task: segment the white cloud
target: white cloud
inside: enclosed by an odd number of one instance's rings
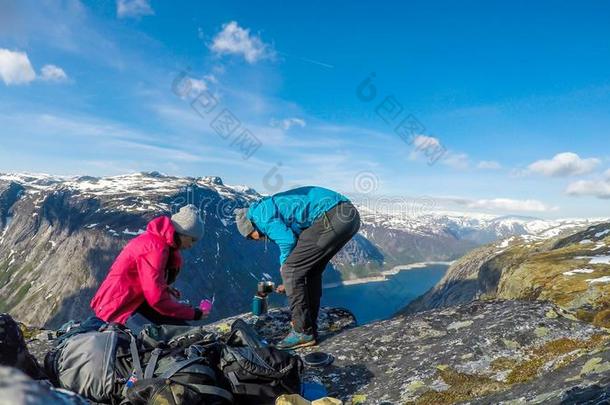
[[[288,130],[293,127],[298,126],[302,128],[306,126],[306,121],[300,118],[296,118],[292,117],[294,118],[288,118],[280,120],[275,119],[271,119],[269,124],[273,127],[279,127],[285,130]]]
[[[66,81],[68,78],[64,70],[56,65],[49,64],[43,66],[41,70],[41,74],[40,78],[45,81],[54,81],[58,82],[62,81]]]
[[[437,149],[442,146],[439,139],[431,136],[421,135],[417,135],[413,140],[413,144],[416,149],[424,151],[433,149]]]
[[[410,142],[413,147],[413,149],[409,156],[409,160],[418,160],[421,156],[425,156],[427,159],[429,164],[435,164],[438,160],[447,158],[447,151],[438,138],[432,136],[422,135],[416,135]],[[448,164],[451,165],[453,161]]]
[[[270,59],[274,57],[275,53],[271,46],[264,43],[258,35],[251,35],[250,30],[240,27],[237,22],[232,21],[223,25],[222,29],[213,39],[210,49],[215,53],[219,55],[230,54],[239,55],[243,56],[246,61],[251,64],[264,59]]]
[[[411,160],[418,160],[421,156],[425,157],[430,165],[440,162],[445,165],[460,170],[464,170],[469,168],[471,163],[468,154],[464,153],[448,151],[438,138],[432,136],[422,135],[416,135],[411,142],[414,150],[410,153],[409,158]]]
[[[528,171],[531,173],[537,173],[545,176],[560,177],[575,176],[589,173],[595,169],[601,162],[598,158],[591,158],[583,159],[578,154],[570,152],[556,154],[551,160],[540,160],[533,163],[528,166]]]
[[[199,79],[187,75],[183,77],[181,72],[180,76],[176,77],[175,81],[172,85],[172,89],[176,95],[184,99],[192,99],[200,96],[202,92],[207,91],[214,95],[215,97],[219,98],[217,91],[212,91],[209,86],[218,83],[217,78],[212,74],[208,74],[203,76]]]
[[[190,79],[191,89],[191,91],[197,94],[203,91],[208,89],[207,83],[203,80],[195,79]]]
[[[610,199],[610,170],[604,173],[605,179],[603,180],[582,180],[574,182],[568,185],[566,192],[568,195],[575,196],[592,196],[603,199]]]
[[[36,78],[36,74],[32,66],[26,53],[0,48],[0,77],[6,85],[13,85],[26,84],[32,81]]]
[[[498,170],[502,168],[502,166],[499,162],[495,161],[480,161],[476,167],[482,170]]]
[[[117,0],[117,16],[120,18],[130,18],[128,17],[136,18],[147,15],[153,15],[154,11],[151,6],[148,0]]]
[[[475,209],[496,210],[514,212],[541,212],[554,211],[558,210],[558,207],[551,207],[538,200],[519,200],[504,198],[497,198],[493,199],[482,199],[469,201],[467,200],[463,201],[463,204],[470,208]]]
[[[446,153],[441,160],[442,163],[455,169],[463,170],[467,169],[470,165],[470,160],[467,154],[463,153]]]
[[[63,69],[55,65],[49,64],[42,66],[41,73],[38,77],[27,55],[25,52],[12,51],[0,48],[0,77],[6,85],[13,85],[26,84],[38,79],[45,81],[52,81],[56,82],[67,81],[68,77]]]

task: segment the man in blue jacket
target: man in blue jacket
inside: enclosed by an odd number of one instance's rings
[[[245,237],[255,240],[270,239],[279,246],[280,254],[281,273],[286,293],[290,302],[293,328],[289,335],[278,344],[277,348],[288,349],[315,345],[317,341],[317,322],[322,292],[322,274],[331,259],[357,232],[360,226],[360,219],[358,211],[345,196],[330,190],[319,187],[301,187],[258,200],[248,208],[236,210],[236,222],[239,232]]]

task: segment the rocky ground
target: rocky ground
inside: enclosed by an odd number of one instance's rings
[[[478,301],[446,309],[438,309],[356,327],[350,313],[337,309],[323,309],[320,320],[322,340],[318,347],[300,350],[300,354],[316,351],[324,351],[335,355],[335,364],[323,369],[310,368],[306,369],[306,379],[322,382],[332,395],[350,403],[381,404],[452,404],[457,403],[480,404],[597,404],[610,403],[610,331],[579,320],[553,304],[539,301]],[[289,313],[278,308],[258,320],[248,314],[241,317],[254,324],[259,333],[271,342],[276,342],[284,336],[289,326]],[[222,335],[228,333],[233,317],[208,325]],[[50,344],[42,339],[30,342],[31,349],[39,358]]]

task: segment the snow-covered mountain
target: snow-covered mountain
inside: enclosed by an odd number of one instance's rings
[[[193,203],[200,207],[205,225],[205,237],[193,249],[185,253],[185,265],[177,283],[184,296],[194,302],[215,292],[218,304],[217,318],[247,310],[257,280],[270,275],[278,280],[278,253],[276,245],[247,241],[236,231],[232,211],[262,197],[248,186],[226,186],[219,177],[175,177],[153,172],[99,178],[90,176],[70,177],[39,174],[0,174],[0,311],[8,310],[29,323],[55,325],[69,318],[81,318],[88,314],[88,303],[118,252],[127,241],[142,231],[152,217],[175,212],[182,204]],[[488,215],[430,212],[423,215],[399,215],[374,211],[360,204],[363,225],[361,231],[338,255],[325,275],[327,282],[373,275],[388,267],[416,262],[456,259],[478,245],[514,235],[542,235],[588,225],[588,220],[544,221],[532,218],[510,217],[496,218]]]
[[[609,218],[574,218],[547,220],[531,217],[513,215],[509,216],[497,216],[490,214],[445,211],[441,210],[433,210],[417,215],[401,214],[397,211],[390,214],[371,210],[361,206],[360,211],[364,222],[390,229],[400,230],[423,234],[440,234],[446,232],[454,234],[460,239],[467,239],[479,244],[483,244],[517,235],[537,235],[543,237],[552,237],[571,230],[606,221]]]
[[[418,215],[403,213],[399,210],[393,210],[390,214],[372,210],[364,206],[359,206],[363,223],[360,234],[382,250],[386,267],[419,261],[440,260],[446,261],[456,259],[475,247],[515,236],[520,236],[545,239],[601,222],[605,219],[572,219],[544,220],[530,217],[514,216],[495,216],[488,214],[452,212],[439,210],[426,212]]]

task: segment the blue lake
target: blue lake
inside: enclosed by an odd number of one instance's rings
[[[346,307],[355,314],[359,324],[363,324],[390,317],[413,300],[434,286],[444,275],[449,266],[436,264],[421,268],[401,271],[395,275],[388,276],[386,281],[373,282],[350,285],[344,285],[332,288],[323,289],[322,306]],[[273,300],[273,304],[287,305],[287,301],[282,303]]]

